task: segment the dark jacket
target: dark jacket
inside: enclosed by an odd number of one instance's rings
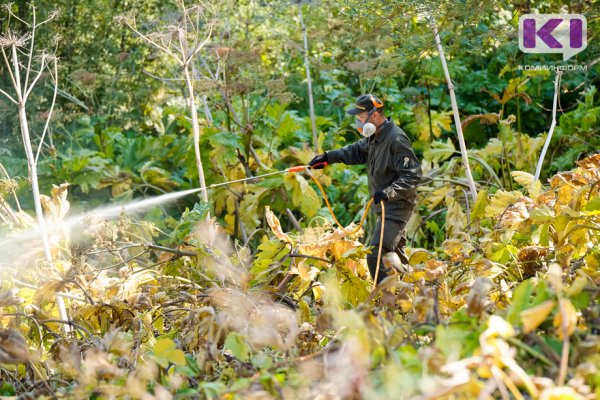
[[[360,164],[367,164],[369,191],[371,196],[377,191],[382,191],[386,193],[389,199],[385,204],[386,217],[407,222],[410,217],[416,203],[416,189],[421,181],[422,175],[420,163],[412,149],[410,140],[401,128],[388,119],[380,128],[378,132],[369,138],[363,138],[356,142],[339,149],[327,151],[328,163],[340,162],[351,165]],[[379,215],[381,214],[381,204],[374,205],[375,212]]]

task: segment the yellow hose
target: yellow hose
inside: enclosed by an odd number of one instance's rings
[[[381,203],[382,213],[381,221],[380,240],[377,260],[376,269],[374,280],[372,288],[372,292],[375,289],[377,282],[379,272],[381,257],[383,240],[384,232],[385,210],[384,202],[382,199]]]
[[[377,262],[375,275],[373,279],[373,285],[372,290],[375,288],[380,267],[381,256],[383,240],[385,217],[385,208],[384,203],[385,202],[381,201],[382,213],[382,218],[380,236],[380,241],[379,245]],[[335,215],[332,207],[329,201],[325,191],[321,184],[314,176],[308,167],[306,170],[317,186],[322,194],[325,201],[328,209],[334,221],[340,228],[344,229],[344,226],[340,223]],[[356,228],[346,234],[349,236],[357,232],[361,229],[363,225],[369,210],[375,198],[371,198],[367,204],[365,208],[365,212]]]

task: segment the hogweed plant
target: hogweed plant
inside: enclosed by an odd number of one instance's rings
[[[8,3],[3,7],[8,16],[5,30],[0,36],[0,48],[5,69],[9,75],[13,93],[0,89],[0,93],[18,109],[19,126],[28,166],[29,178],[31,182],[37,221],[42,239],[45,257],[48,264],[52,265],[53,261],[42,206],[38,179],[37,162],[40,155],[52,116],[58,87],[58,60],[54,53],[44,49],[37,49],[35,40],[37,31],[44,25],[56,19],[60,14],[56,11],[50,12],[45,20],[38,22],[35,6],[31,4],[32,21],[28,22],[17,16],[12,10],[12,3]],[[51,104],[46,115],[46,120],[37,150],[34,154],[30,124],[30,117],[27,110],[28,101],[32,92],[46,71],[53,84],[53,94]],[[19,33],[10,26],[13,18],[27,28],[27,32]],[[57,304],[62,319],[68,319],[62,298],[57,297]],[[56,46],[58,42],[58,37],[55,41]]]

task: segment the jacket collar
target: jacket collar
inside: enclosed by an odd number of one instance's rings
[[[391,130],[394,124],[390,117],[388,117],[384,123],[379,127],[378,132],[375,133],[372,137],[372,142],[377,143],[377,144],[382,143],[387,136]]]

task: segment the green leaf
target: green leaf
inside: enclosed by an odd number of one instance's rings
[[[349,270],[345,270],[341,273],[342,277],[341,290],[342,297],[344,301],[356,306],[363,301],[368,297],[370,293],[368,289],[368,285],[367,281],[362,279],[355,275]]]
[[[592,215],[595,215],[600,214],[600,197],[594,197],[593,199],[586,203],[586,204],[583,208],[584,211]]]
[[[271,357],[266,354],[261,352],[262,353],[258,353],[252,357],[252,363],[256,368],[263,369],[267,369],[272,367],[273,363],[273,361]]]
[[[456,149],[449,138],[446,143],[437,141],[432,143],[430,148],[424,151],[424,158],[431,161],[436,162],[444,161],[445,160],[453,155]]]
[[[209,209],[209,205],[203,202],[194,204],[193,210],[186,209],[182,215],[179,222],[172,235],[176,238],[179,243],[183,242],[184,240],[196,226],[198,222],[205,219]]]
[[[250,348],[244,336],[236,332],[230,332],[227,336],[224,345],[224,349],[229,350],[237,358],[242,361],[247,362],[250,360],[250,355],[251,353]]]
[[[478,192],[476,201],[471,212],[471,220],[475,220],[485,216],[485,209],[488,204],[488,196],[486,190],[482,190]]]
[[[220,382],[208,382],[204,381],[204,382],[199,383],[198,387],[202,390],[207,399],[216,399],[220,397],[227,389],[224,383]]]
[[[259,244],[258,251],[252,265],[250,272],[255,279],[260,281],[265,278],[266,272],[270,266],[276,263],[289,253],[289,246],[283,244],[278,240],[270,240]]]
[[[442,351],[447,358],[452,356],[456,357],[462,354],[464,340],[470,333],[464,329],[453,327],[446,327],[442,325],[437,325],[435,333],[435,341],[436,347]]]
[[[295,207],[300,207],[302,213],[309,217],[313,217],[317,213],[321,206],[320,200],[316,192],[300,174],[287,174],[284,178],[285,185],[292,193],[292,202]]]
[[[532,281],[528,280],[523,282],[515,289],[511,300],[511,304],[508,311],[506,320],[513,325],[517,325],[521,323],[520,320],[520,312],[526,308],[529,304],[529,299],[533,289]]]

